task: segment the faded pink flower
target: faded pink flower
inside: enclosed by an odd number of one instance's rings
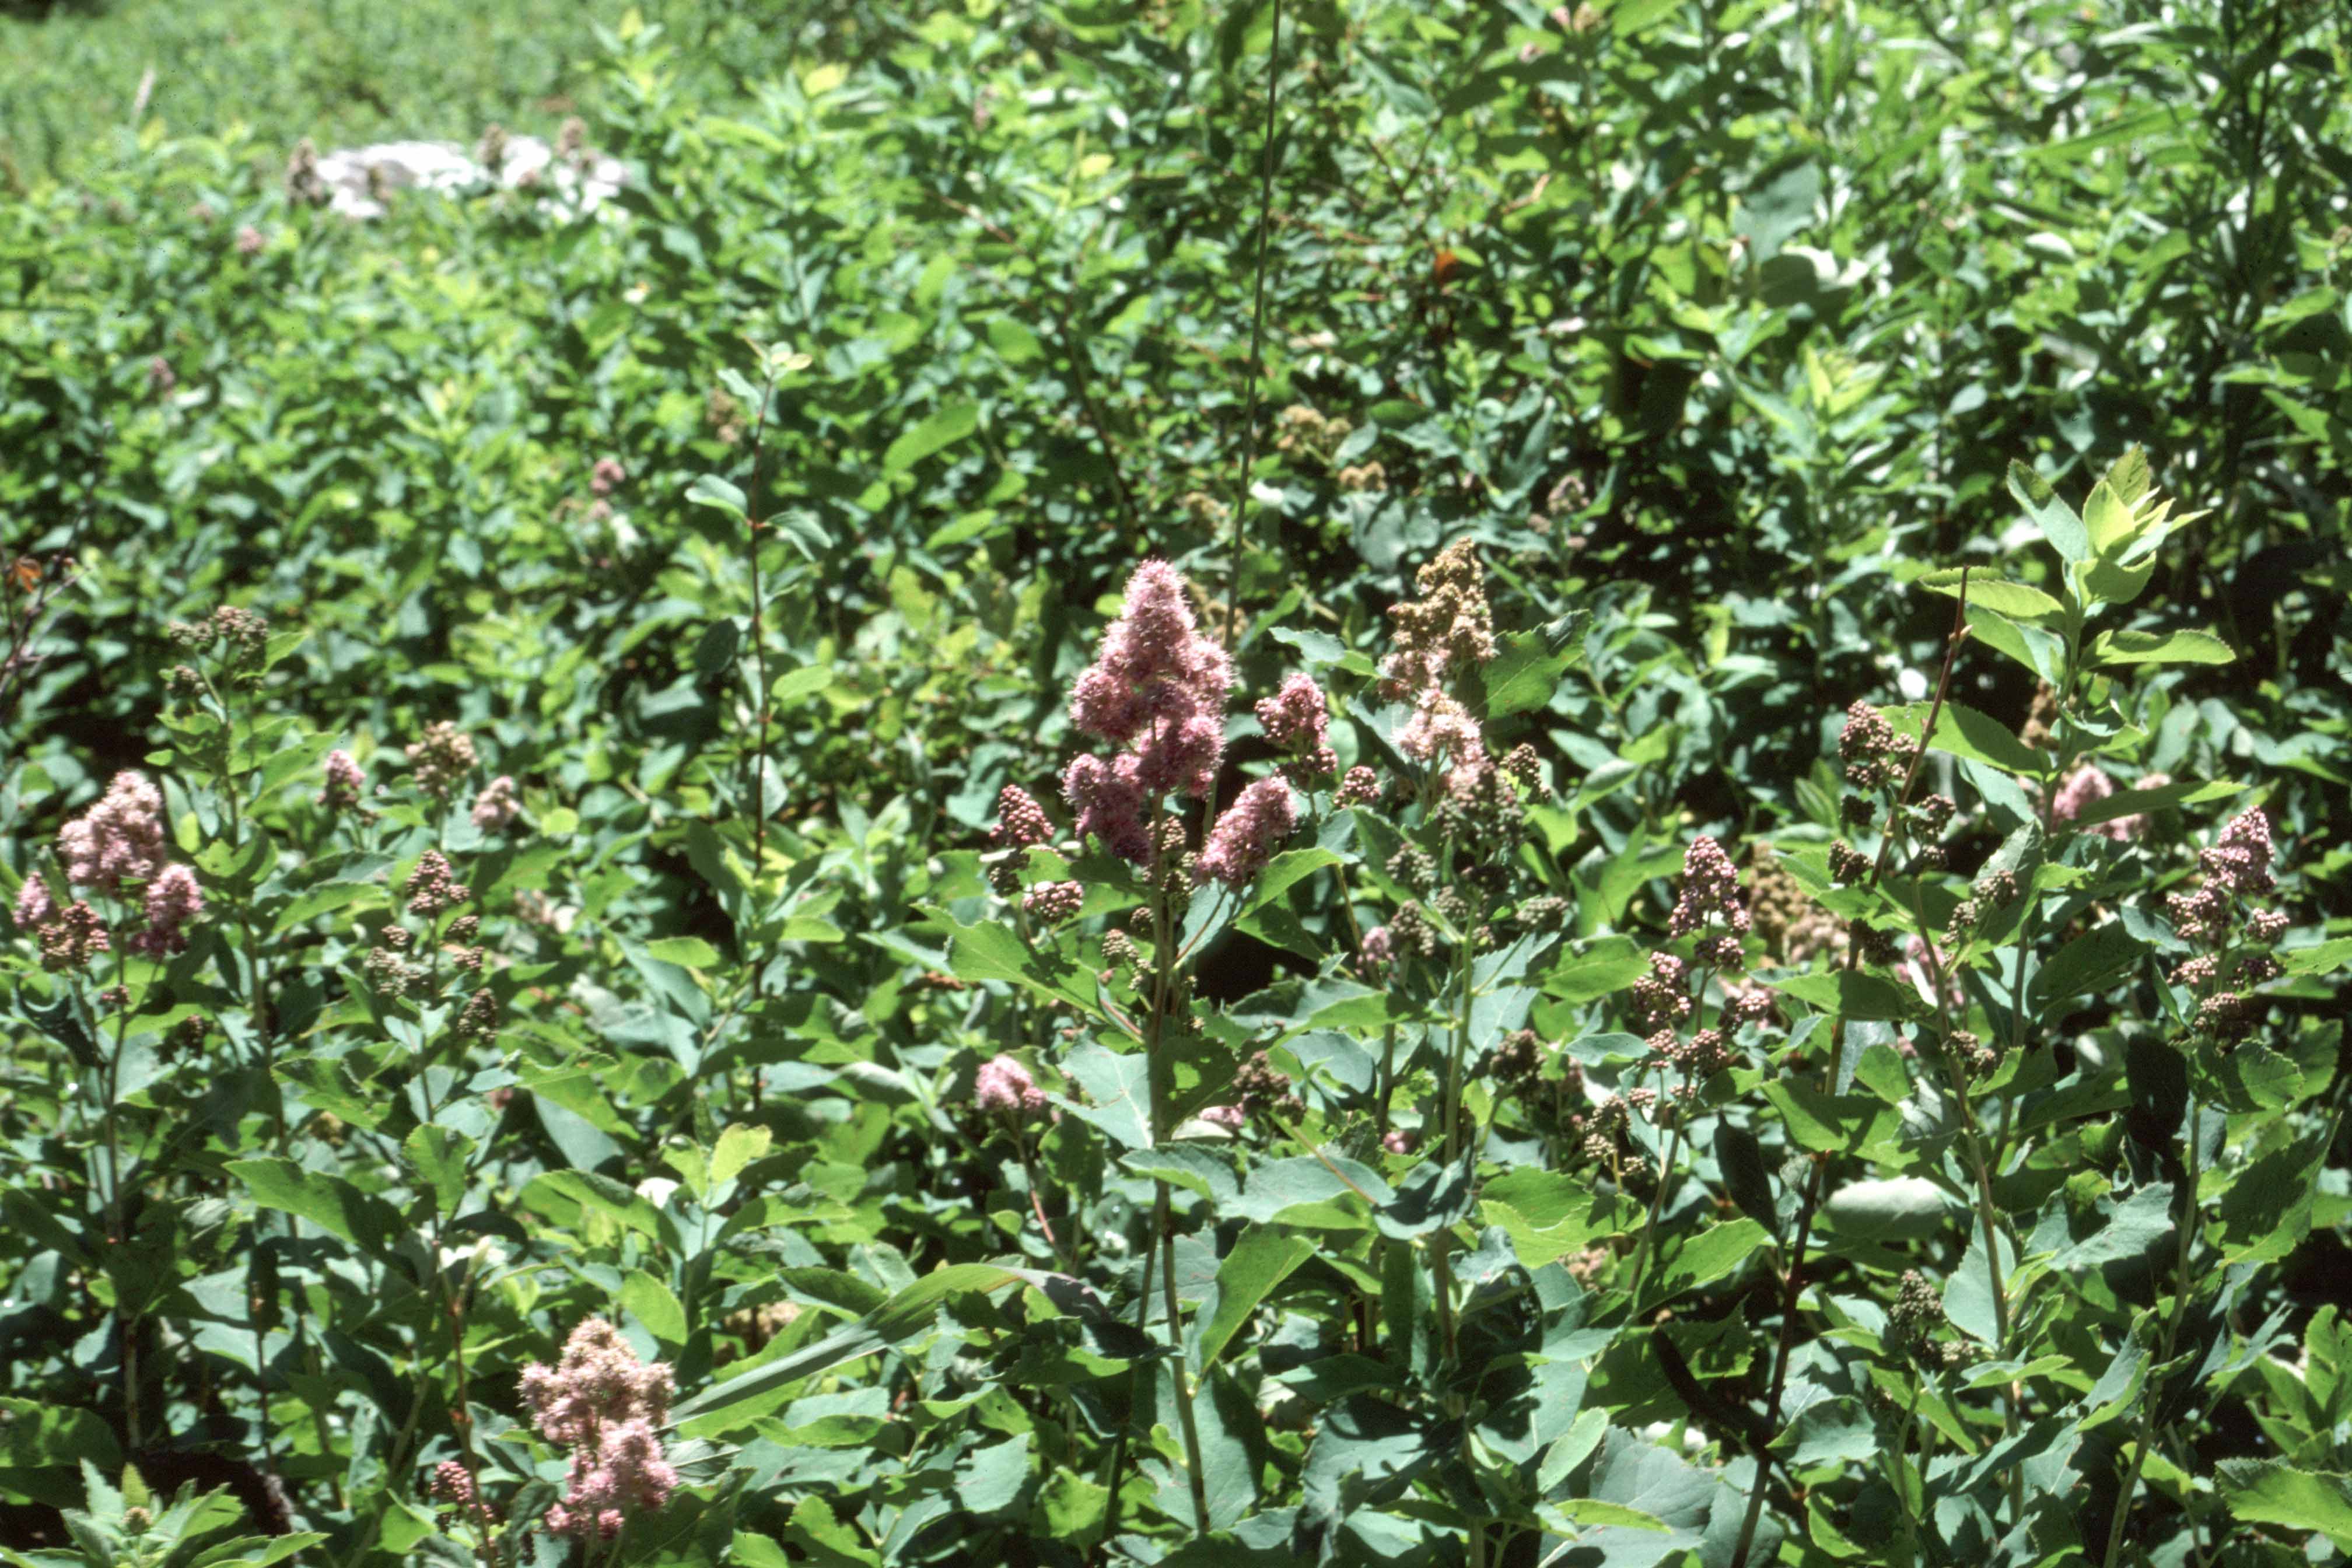
[[[1213,1125],[1237,1131],[1246,1124],[1246,1111],[1239,1103],[1208,1107],[1200,1112],[1200,1120]]]
[[[2052,802],[2053,822],[2070,822],[2078,818],[2088,807],[2115,795],[2115,785],[2104,772],[2087,763],[2063,782]],[[2137,837],[2145,829],[2147,818],[2135,815],[2088,825],[2084,830],[2121,843]]]
[[[167,865],[146,887],[144,902],[147,928],[128,940],[128,950],[154,956],[184,952],[188,944],[184,928],[202,911],[205,900],[194,873],[183,864]]]
[[[337,750],[328,753],[324,763],[324,788],[315,798],[316,804],[331,810],[343,810],[358,805],[366,784],[362,770],[347,752]]]
[[[1432,763],[1443,754],[1457,765],[1482,763],[1486,755],[1480,724],[1449,687],[1496,656],[1491,614],[1473,544],[1467,539],[1456,541],[1418,571],[1416,580],[1423,598],[1392,605],[1388,612],[1395,624],[1393,650],[1381,663],[1384,689],[1390,699],[1412,702],[1414,713],[1395,737],[1400,752],[1418,762]]]
[[[13,907],[15,923],[19,931],[30,931],[54,918],[56,907],[44,877],[36,873],[27,877],[20,889]]]
[[[1391,1130],[1382,1136],[1382,1146],[1391,1154],[1404,1155],[1412,1153],[1419,1142],[1414,1132],[1400,1128]]]
[[[1025,1068],[1011,1055],[1001,1054],[981,1067],[975,1078],[973,1102],[982,1111],[1017,1120],[1044,1110],[1048,1102]]]
[[[147,381],[151,394],[161,395],[170,393],[177,384],[177,376],[173,367],[163,355],[152,356],[147,367]]]
[[[611,495],[626,479],[626,472],[622,463],[616,458],[605,457],[597,460],[592,470],[590,488],[593,496],[599,499]]]
[[[1336,795],[1336,805],[1341,807],[1375,804],[1382,794],[1382,785],[1376,772],[1367,764],[1349,768]]]
[[[470,818],[475,827],[486,832],[502,830],[511,824],[518,813],[520,805],[514,782],[509,775],[499,775],[477,794],[471,808]]]
[[[163,857],[163,798],[153,784],[135,771],[117,773],[102,798],[60,831],[59,841],[70,881],[108,892],[117,891],[123,879],[142,879],[154,874]]]
[[[1237,889],[1246,884],[1268,863],[1280,843],[1297,828],[1297,812],[1288,785],[1280,778],[1266,778],[1249,784],[1218,819],[1197,862],[1201,873]]]
[[[266,240],[260,230],[247,224],[240,227],[236,237],[235,244],[237,253],[242,256],[250,257],[258,253],[265,247]]]
[[[1363,934],[1360,948],[1360,961],[1365,967],[1376,969],[1390,963],[1394,955],[1393,941],[1388,925],[1373,927]]]

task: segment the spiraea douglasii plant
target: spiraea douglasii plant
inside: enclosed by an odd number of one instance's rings
[[[1268,619],[1228,647],[1199,585],[1165,558],[1135,564],[1055,680],[1037,743],[997,748],[971,830],[887,868],[877,838],[747,825],[740,802],[793,769],[761,647],[799,601],[759,595],[693,658],[713,682],[751,678],[674,826],[486,713],[414,718],[389,737],[320,728],[289,704],[307,639],[233,605],[174,626],[156,742],[111,773],[16,770],[8,887],[9,1391],[0,1404],[14,1529],[68,1537],[13,1561],[675,1562],[2232,1563],[2322,1559],[2342,1533],[2341,1316],[2302,1304],[2284,1268],[2343,1209],[2331,1170],[2343,1023],[2326,1004],[2348,947],[2301,912],[2304,846],[2260,762],[2203,743],[2162,680],[2230,649],[2141,601],[2175,518],[2135,454],[2072,505],[2021,467],[2011,482],[2032,536],[2008,564],[1913,574],[1941,640],[1910,692],[1843,691],[1821,713],[1814,773],[1700,816],[1635,779],[1667,752],[1636,720],[1672,656],[1581,606],[1537,616],[1468,536],[1413,562],[1382,616],[1335,635]],[[697,927],[647,928],[617,855],[667,841],[709,890]],[[806,581],[741,493],[705,489],[794,595]],[[878,959],[864,993],[836,989],[849,911]],[[1966,700],[2007,680],[2022,697],[2014,726]]]
[[[51,1564],[1140,1565],[2290,1568],[2352,1553],[2343,994],[2352,893],[2344,192],[2341,20],[2327,7],[1352,4],[570,8],[583,70],[546,17],[423,0],[322,30],[302,6],[65,7],[143,51],[99,68],[67,26],[21,31],[0,0],[0,58],[31,40],[38,93],[0,96],[0,1559]],[[415,125],[446,75],[387,65],[525,31],[551,162],[537,181],[363,191],[334,147],[373,79],[384,135],[446,135],[511,168],[532,108]],[[255,80],[295,31],[337,58]],[[161,22],[239,41],[230,77]],[[609,155],[625,174],[590,210],[572,178]]]

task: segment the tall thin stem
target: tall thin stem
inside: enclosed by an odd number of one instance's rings
[[[2198,1189],[2200,1175],[2200,1114],[2193,1100],[2188,1106],[2188,1139],[2180,1207],[2175,1222],[2178,1234],[2176,1291],[2167,1316],[2158,1366],[2170,1363],[2176,1354],[2179,1328],[2192,1287],[2190,1257],[2199,1214]],[[2117,1563],[2147,1451],[2158,1436],[2157,1415],[2161,1404],[2152,1390],[2143,1397],[2137,1440],[2111,1523],[2103,1563],[2111,1568]]]
[[[1814,1218],[1826,1194],[1828,1154],[1815,1153],[1800,1211],[1781,1295],[1780,1319],[1765,1410],[1765,1427],[1776,1428],[1794,1345],[1805,1256]],[[1962,568],[1955,616],[1932,702],[1921,732],[1919,746],[1896,792],[1893,809],[1897,815],[1909,798],[1947,700],[1957,656],[1967,637],[1969,567]],[[1770,1468],[1760,1460],[1729,1568],[1744,1568],[1759,1523]],[[1845,1037],[1846,1016],[1841,1011],[1832,1028],[1822,1087],[1824,1094],[1832,1090]],[[1871,870],[1870,884],[1882,884],[1899,826],[1899,815],[1891,817]],[[1854,970],[1860,956],[1860,943],[1850,941],[1843,968]]]
[[[1261,203],[1250,351],[1246,366],[1243,456],[1233,511],[1232,563],[1225,617],[1225,645],[1230,649],[1239,645],[1238,592],[1251,476],[1256,455],[1256,414],[1265,294],[1267,252],[1271,227],[1271,204],[1280,75],[1282,0],[1273,0],[1271,34],[1261,173]]]
[[[1154,959],[1152,1011],[1148,1025],[1147,1068],[1153,1145],[1165,1144],[1172,1130],[1173,1066],[1166,1048],[1165,1029],[1177,964],[1164,849],[1155,842],[1152,861]],[[1210,1529],[1202,1446],[1193,1405],[1194,1385],[1186,1356],[1176,1284],[1171,1193],[1168,1182],[1155,1180],[1155,1232],[1161,1256],[1161,1282],[1176,1389],[1180,1426],[1186,1450],[1187,1479],[1198,1532],[1205,1534]]]

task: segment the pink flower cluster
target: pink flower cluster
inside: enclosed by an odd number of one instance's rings
[[[1000,848],[1020,848],[1050,842],[1053,826],[1033,796],[1016,785],[1007,784],[1001,789],[997,803],[999,821],[989,836],[992,845]]]
[[[592,496],[599,500],[608,497],[626,479],[625,467],[616,458],[609,456],[598,459],[592,469],[590,483]]]
[[[158,957],[184,951],[188,943],[185,928],[202,912],[205,901],[193,871],[182,864],[167,865],[146,887],[144,900],[146,929],[129,939],[128,951]]]
[[[1328,742],[1329,718],[1326,695],[1310,676],[1299,672],[1288,677],[1274,697],[1258,700],[1254,710],[1269,741],[1297,757],[1290,766],[1313,778],[1338,772],[1338,758]]]
[[[1269,862],[1277,847],[1297,827],[1297,815],[1288,784],[1279,778],[1265,778],[1249,784],[1218,818],[1199,858],[1198,868],[1202,874],[1236,889],[1245,886]]]
[[[1473,544],[1466,539],[1455,542],[1421,568],[1415,577],[1424,597],[1391,605],[1389,613],[1395,624],[1394,648],[1381,667],[1389,696],[1413,703],[1413,716],[1397,731],[1396,745],[1406,756],[1426,763],[1444,754],[1457,765],[1483,763],[1486,755],[1481,726],[1448,685],[1496,656],[1492,619]]]
[[[1173,790],[1198,797],[1211,791],[1223,753],[1224,710],[1234,675],[1224,650],[1199,633],[1181,576],[1165,561],[1152,560],[1137,568],[1128,584],[1122,614],[1105,633],[1096,660],[1073,686],[1069,717],[1077,729],[1113,744],[1111,758],[1087,755],[1074,759],[1064,775],[1064,795],[1078,813],[1077,832],[1097,836],[1112,852],[1139,864],[1149,860],[1152,845],[1144,819],[1150,804]]]
[[[583,1542],[616,1535],[630,1516],[659,1509],[677,1485],[677,1470],[667,1462],[658,1436],[675,1385],[667,1364],[641,1363],[614,1326],[601,1318],[589,1318],[572,1331],[558,1365],[532,1364],[522,1373],[520,1394],[543,1437],[572,1448],[566,1494],[545,1516],[554,1533]]]
[[[152,878],[163,861],[163,797],[152,784],[134,771],[118,773],[102,798],[60,831],[58,842],[71,882],[110,893],[118,890],[122,880]]]
[[[2168,895],[2168,910],[2179,935],[2192,941],[2205,941],[2217,947],[2224,945],[2234,915],[2242,900],[2266,895],[2274,889],[2273,847],[2266,816],[2259,808],[2239,816],[2225,826],[2213,846],[2201,852],[2200,861],[2206,879],[2197,893]]]
[[[1745,934],[1752,921],[1741,900],[1737,869],[1718,842],[1709,836],[1699,836],[1686,852],[1680,896],[1669,921],[1669,933],[1678,937],[1694,932],[1719,917],[1734,934]],[[1721,964],[1719,955],[1706,955],[1706,962]],[[1730,952],[1736,962],[1738,950],[1736,942]]]
[[[2115,795],[2115,785],[2104,772],[2087,763],[2063,782],[2050,805],[2053,822],[2075,821],[2087,808]],[[2147,828],[2147,816],[2135,814],[2089,825],[2082,831],[2126,843],[2142,836]],[[2162,775],[2151,775],[2137,787],[2151,788],[2170,781]]]
[[[477,828],[486,832],[503,830],[514,820],[520,807],[514,782],[509,775],[499,775],[477,794],[470,811],[470,820]]]
[[[973,1102],[982,1111],[1018,1121],[1045,1110],[1048,1102],[1025,1068],[1013,1057],[1001,1054],[981,1067],[975,1079]]]
[[[328,753],[324,763],[324,786],[315,800],[316,804],[331,811],[347,810],[359,805],[366,784],[362,770],[346,751],[335,750]]]

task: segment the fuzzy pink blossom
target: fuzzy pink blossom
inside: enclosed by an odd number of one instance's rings
[[[101,799],[59,831],[59,843],[70,881],[108,892],[117,891],[123,879],[142,879],[154,874],[163,856],[163,798],[153,784],[135,771],[118,773]]]
[[[655,1511],[667,1503],[677,1482],[677,1470],[667,1462],[654,1426],[641,1417],[607,1426],[600,1432],[593,1456],[575,1449],[565,1497],[549,1510],[545,1519],[550,1531],[580,1542],[616,1536],[632,1515]]]
[[[558,1364],[532,1363],[521,1374],[520,1394],[541,1434],[551,1441],[576,1447],[590,1445],[603,1426],[642,1418],[658,1425],[666,1421],[675,1383],[667,1363],[641,1362],[616,1327],[604,1319],[591,1317],[573,1329]]]
[[[1215,1126],[1235,1131],[1239,1130],[1246,1123],[1246,1111],[1239,1103],[1208,1107],[1200,1113],[1200,1120]]]
[[[13,907],[14,921],[19,931],[29,931],[53,919],[56,907],[45,879],[37,873],[27,878],[20,889]]]
[[[235,243],[237,253],[242,256],[250,257],[261,251],[266,247],[266,239],[257,228],[248,225],[240,227],[236,234]]]
[[[147,377],[150,392],[157,395],[167,394],[176,386],[178,378],[173,367],[163,355],[152,356],[147,368]]]
[[[1360,962],[1368,968],[1377,968],[1390,963],[1394,955],[1393,939],[1388,926],[1381,925],[1364,933],[1360,947]]]
[[[1297,811],[1288,785],[1280,778],[1266,778],[1248,784],[1217,820],[1197,861],[1201,873],[1237,889],[1245,885],[1268,863],[1279,844],[1297,828]]]
[[[1045,1109],[1047,1100],[1026,1068],[1013,1056],[1001,1054],[981,1067],[974,1081],[973,1103],[984,1112],[1019,1119]]]
[[[1075,758],[1064,773],[1064,796],[1077,814],[1075,831],[1082,837],[1094,835],[1110,852],[1139,865],[1150,858],[1150,837],[1145,825],[1146,794],[1136,776],[1136,758],[1129,753],[1108,763],[1091,754]]]
[[[1401,1128],[1391,1130],[1382,1136],[1382,1146],[1390,1153],[1399,1155],[1412,1154],[1419,1141],[1413,1132]]]
[[[2052,802],[2052,817],[2054,822],[2070,822],[2078,818],[2088,807],[2115,795],[2115,786],[2105,773],[2095,766],[2085,763],[2062,784]],[[2130,816],[2089,825],[2083,830],[2122,843],[2137,837],[2146,826],[2145,816]]]
[[[194,873],[185,866],[175,864],[165,867],[146,887],[144,903],[148,928],[128,940],[129,950],[155,956],[184,952],[188,944],[184,928],[203,910],[205,900]]]
[[[513,779],[506,775],[499,775],[476,794],[469,816],[476,828],[487,832],[502,830],[511,824],[518,813],[520,805]]]
[[[597,460],[592,470],[590,485],[592,496],[600,499],[609,496],[626,479],[625,468],[616,458],[605,457]]]
[[[1103,635],[1095,661],[1078,679],[1072,689],[1070,715],[1074,726],[1137,756],[1135,777],[1147,793],[1155,795],[1174,788],[1198,797],[1211,790],[1223,750],[1223,714],[1233,679],[1232,662],[1217,643],[1199,634],[1181,575],[1166,561],[1149,560],[1137,568],[1127,584],[1122,612]]]
[[[543,1437],[572,1448],[566,1494],[546,1515],[553,1532],[581,1541],[616,1534],[631,1515],[660,1509],[677,1484],[677,1475],[666,1458],[656,1432],[667,1421],[675,1383],[667,1364],[642,1363],[614,1326],[601,1318],[590,1318],[574,1329],[558,1365],[531,1364],[522,1373],[520,1394]]]

